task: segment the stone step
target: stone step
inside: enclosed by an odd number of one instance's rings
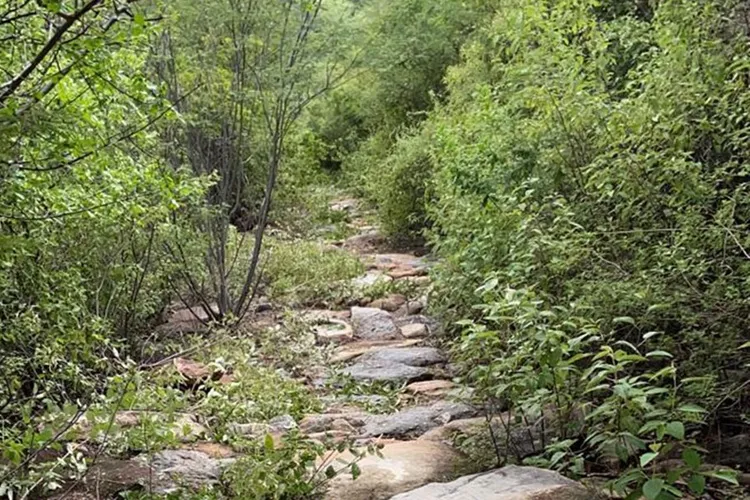
[[[494,500],[586,500],[597,498],[596,492],[590,491],[581,485],[553,471],[537,468],[511,465],[491,471],[462,477],[454,481],[445,483],[431,483],[408,492],[393,496],[391,500],[467,500],[471,499]]]
[[[446,480],[452,475],[461,457],[455,450],[445,444],[426,441],[402,441],[398,442],[387,442],[380,451],[383,458],[373,455],[368,456],[357,462],[362,474],[355,480],[348,474],[339,475],[332,480],[325,496],[325,500],[385,500],[399,493],[406,492],[431,482]],[[345,452],[333,458],[337,460],[350,461],[354,458],[350,453]]]

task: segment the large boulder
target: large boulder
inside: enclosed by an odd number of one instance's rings
[[[183,449],[177,450],[166,450],[150,455],[142,455],[128,460],[105,457],[100,458],[90,465],[83,479],[65,487],[63,495],[51,497],[59,500],[72,498],[81,499],[119,498],[119,494],[129,491],[144,491],[151,494],[167,494],[185,489],[195,490],[205,486],[212,486],[218,483],[223,469],[235,460],[231,458],[216,459],[201,451]]]
[[[215,485],[220,479],[222,467],[231,463],[233,459],[217,460],[202,452],[191,450],[165,450],[154,454],[150,457],[146,456],[138,456],[132,460],[143,464],[150,465],[152,472],[148,489],[153,493],[160,494],[166,494],[185,489],[198,489],[202,487]]]
[[[400,330],[395,324],[391,314],[383,310],[375,308],[357,307],[353,307],[351,318],[355,336],[362,339],[371,340],[391,340],[401,338]]]
[[[420,406],[409,408],[393,414],[383,415],[374,415],[368,419],[362,431],[362,435],[366,437],[388,437],[404,439],[420,436],[432,429],[457,419],[463,419],[477,415],[476,409],[466,404],[440,401],[428,406]]]
[[[325,500],[385,500],[396,494],[411,490],[427,483],[449,479],[461,456],[449,446],[439,443],[412,441],[387,443],[381,450],[382,458],[375,456],[368,456],[357,462],[362,474],[355,480],[348,474],[342,474],[334,478],[329,485],[329,490],[325,496]],[[346,452],[333,458],[348,462],[354,458]]]
[[[406,348],[385,348],[369,352],[359,358],[359,362],[397,363],[420,367],[438,364],[445,363],[446,359],[442,352],[436,348],[430,347],[408,347]]]
[[[587,500],[596,498],[596,494],[588,490],[581,485],[555,472],[543,469],[511,465],[491,471],[462,477],[454,481],[446,483],[431,483],[403,494],[393,495],[392,500],[468,500],[472,499],[493,500]]]

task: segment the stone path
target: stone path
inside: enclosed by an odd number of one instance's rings
[[[455,385],[447,354],[436,346],[435,335],[439,330],[439,324],[423,313],[427,306],[429,281],[427,259],[408,253],[392,253],[376,228],[367,226],[357,216],[357,200],[346,199],[334,202],[331,208],[349,212],[354,225],[361,228],[358,234],[337,245],[358,255],[367,266],[367,273],[353,282],[353,290],[364,289],[377,283],[403,280],[413,285],[418,293],[413,297],[395,294],[339,311],[299,310],[299,316],[313,322],[318,345],[334,345],[328,361],[336,369],[309,382],[315,391],[341,377],[358,382],[404,384],[406,397],[414,402],[391,414],[373,414],[334,398],[322,413],[308,415],[298,422],[288,416],[280,416],[264,424],[244,424],[234,429],[244,435],[262,437],[267,433],[278,436],[296,427],[311,439],[352,439],[361,444],[376,443],[382,446],[382,458],[372,454],[357,462],[362,474],[354,481],[350,475],[338,475],[331,483],[325,498],[330,500],[429,499],[484,499],[488,500],[561,499],[573,500],[593,498],[582,486],[553,472],[527,467],[510,467],[457,479],[462,456],[452,445],[451,439],[455,432],[469,433],[486,425],[485,418],[468,402],[472,390]],[[223,467],[235,460],[232,449],[213,443],[193,443],[188,449],[162,451],[150,458],[150,469],[139,456],[126,462],[105,460],[96,465],[97,495],[109,491],[100,484],[118,484],[139,477],[141,486],[148,479],[158,493],[174,491],[178,484],[192,486],[217,483]],[[178,359],[174,365],[187,381],[194,384],[211,376],[205,367],[188,360]],[[201,432],[200,425],[187,416],[178,423],[187,430],[184,441],[190,441]],[[122,412],[116,417],[119,425],[136,425],[139,416]],[[376,401],[381,395],[351,394],[349,401]],[[336,457],[346,461],[354,458],[345,452]],[[181,321],[190,322],[194,319],[185,314]]]

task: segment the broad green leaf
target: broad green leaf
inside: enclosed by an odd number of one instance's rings
[[[697,495],[702,495],[705,490],[705,485],[706,481],[704,476],[700,474],[693,474],[690,478],[688,482],[688,486],[691,491]]]
[[[695,449],[691,448],[686,448],[682,453],[682,458],[686,465],[692,470],[696,471],[700,468],[701,462],[701,458],[699,454]]]
[[[665,433],[672,436],[677,439],[680,440],[684,439],[685,432],[683,423],[679,421],[672,421],[667,424],[665,428]]]
[[[641,467],[645,467],[647,465],[656,458],[659,454],[654,452],[651,452],[641,455],[640,459],[640,463]]]
[[[737,477],[737,472],[732,470],[726,469],[720,469],[722,470],[717,470],[706,473],[706,475],[711,477],[725,481],[738,486],[739,484]]]
[[[655,500],[659,495],[663,489],[664,483],[663,479],[653,478],[645,482],[642,487],[642,492],[645,497],[650,500]]]

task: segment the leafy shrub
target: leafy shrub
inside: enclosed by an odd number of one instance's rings
[[[429,148],[430,140],[429,134],[426,129],[405,136],[398,141],[387,158],[378,166],[381,171],[379,176],[380,182],[376,193],[380,215],[384,230],[397,241],[419,241],[423,230],[428,226],[426,208],[428,202],[430,178],[432,174],[432,165]]]
[[[549,308],[530,291],[508,289],[502,299],[481,306],[483,323],[466,322],[466,331],[454,349],[463,365],[467,383],[475,387],[480,401],[495,402],[494,408],[509,406],[508,412],[526,424],[543,419],[552,431],[540,437],[546,454],[526,462],[560,469],[579,476],[585,474],[584,463],[605,463],[612,459],[633,466],[610,485],[617,494],[638,499],[642,493],[648,499],[680,497],[676,482],[683,477],[695,494],[703,493],[707,472],[700,470],[700,449],[692,439],[700,433],[707,410],[686,398],[687,389],[697,385],[698,379],[680,376],[670,353],[650,347],[658,336],[655,331],[647,333],[638,345],[617,338],[616,332],[603,330],[600,322],[590,320],[591,309],[577,306]],[[681,453],[685,463],[684,468],[674,467],[669,472],[654,468],[655,460],[671,458],[675,452]],[[497,459],[502,462],[527,459],[514,446],[506,446]],[[723,471],[713,476],[737,484],[731,471]],[[615,318],[614,324],[631,323],[633,318]],[[491,292],[496,283],[492,281],[481,290],[485,293]]]
[[[227,482],[232,496],[236,498],[261,499],[295,499],[316,498],[324,491],[329,480],[343,473],[351,474],[355,480],[361,473],[357,462],[368,453],[378,453],[376,448],[373,444],[363,450],[357,449],[345,442],[335,446],[316,443],[293,432],[283,437],[281,442],[276,445],[272,437],[268,434],[264,440],[248,443],[248,456],[239,459],[225,474],[223,479]],[[335,452],[341,453],[348,450],[351,458],[334,460]]]
[[[269,295],[273,298],[282,299],[290,303],[316,303],[335,302],[341,299],[349,281],[364,272],[364,267],[359,259],[345,251],[316,242],[275,240],[267,242],[265,276],[269,283],[268,288]]]

